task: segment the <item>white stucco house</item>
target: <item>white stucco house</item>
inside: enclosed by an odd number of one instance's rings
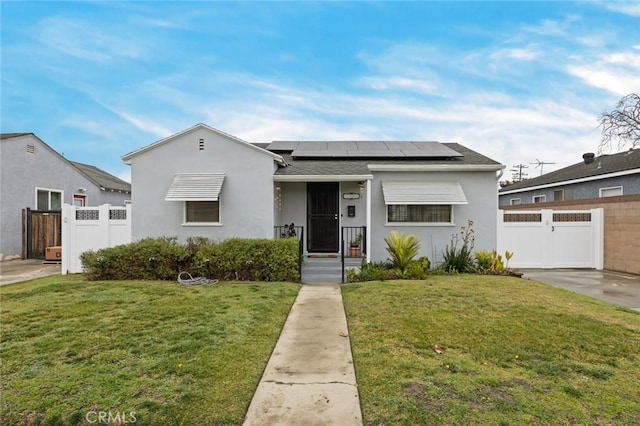
[[[384,239],[393,230],[414,234],[421,240],[421,254],[437,262],[443,249],[469,220],[474,220],[476,249],[493,250],[496,246],[496,229],[498,205],[497,175],[505,166],[457,143],[382,141],[276,141],[266,144],[250,143],[203,124],[197,125],[122,156],[123,161],[131,166],[132,192],[132,240],[148,237],[175,236],[182,240],[195,235],[221,240],[232,237],[270,238],[286,234],[283,226],[293,224],[305,254],[332,255],[345,251],[350,241],[360,235],[359,247],[369,260],[386,260]]]

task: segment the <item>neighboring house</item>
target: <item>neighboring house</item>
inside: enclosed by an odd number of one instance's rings
[[[604,208],[604,269],[636,274],[640,274],[640,148],[615,154],[596,156],[592,154],[585,154],[582,162],[567,167],[541,176],[504,187],[499,192],[500,208],[509,211],[549,209],[556,211],[581,211],[598,208]]]
[[[640,148],[610,155],[603,155],[596,157],[590,153],[585,154],[582,161],[562,169],[542,175],[538,177],[521,181],[501,188],[499,192],[499,206],[578,200],[636,194],[640,194]]]
[[[421,254],[435,260],[469,219],[474,222],[476,249],[492,250],[496,247],[497,199],[497,172],[504,168],[499,163],[456,143],[363,141],[359,142],[316,142],[278,141],[267,144],[252,144],[203,124],[202,123],[123,156],[123,162],[131,165],[132,185],[132,240],[148,237],[176,236],[180,239],[199,236],[220,240],[232,237],[272,238],[281,234],[281,226],[293,223],[307,253],[337,254],[341,251],[342,232],[347,231],[352,239],[362,234],[362,250],[374,261],[387,259],[384,239],[393,229],[416,235],[421,241]]]
[[[24,256],[23,239],[23,208],[38,211],[60,211],[63,203],[81,206],[95,206],[103,204],[122,205],[131,198],[131,188],[130,184],[93,166],[69,161],[32,133],[2,133],[0,140],[0,261]]]

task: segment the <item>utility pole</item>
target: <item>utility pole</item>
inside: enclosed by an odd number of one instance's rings
[[[512,172],[512,177],[514,182],[519,182],[526,179],[527,177],[527,173],[523,170],[528,168],[528,166],[522,163],[517,165],[512,166],[513,168],[509,170]]]

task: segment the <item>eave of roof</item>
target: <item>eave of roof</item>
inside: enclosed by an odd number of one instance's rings
[[[32,133],[1,133],[0,136],[0,140],[8,139],[18,137],[29,135],[33,135],[36,136]]]

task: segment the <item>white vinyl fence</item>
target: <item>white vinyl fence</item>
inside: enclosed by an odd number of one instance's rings
[[[62,274],[83,272],[79,256],[85,251],[117,246],[123,244],[131,243],[131,204],[121,207],[114,207],[107,204],[96,207],[80,207],[64,204],[62,210],[62,263],[61,268]]]
[[[514,254],[508,266],[516,268],[588,268],[603,269],[604,261],[604,210],[599,208],[588,210],[526,210],[520,211],[500,210],[498,214],[498,225],[497,248],[499,253],[504,253],[506,249]]]

